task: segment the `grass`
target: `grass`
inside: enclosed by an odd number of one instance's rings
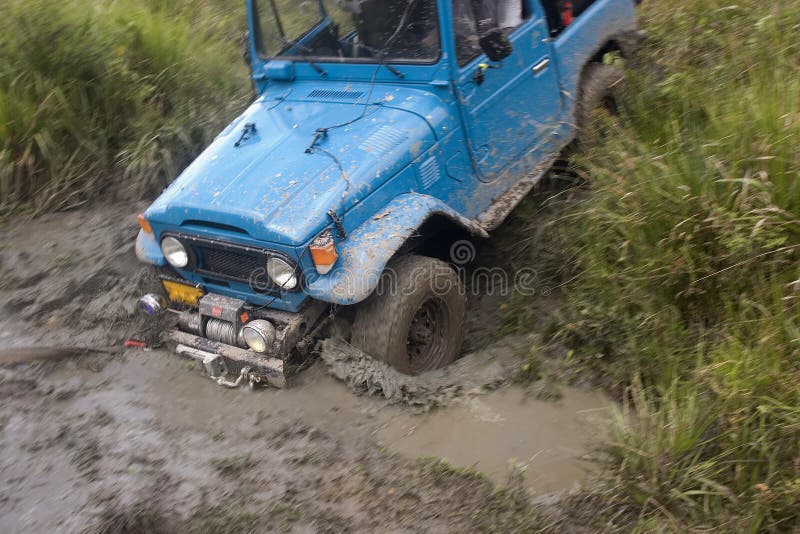
[[[800,31],[800,7],[793,2],[662,0],[643,5],[643,22],[650,34],[649,43],[630,67],[630,86],[621,111],[625,127],[584,158],[590,177],[589,192],[581,193],[546,231],[547,253],[528,260],[561,283],[566,302],[561,321],[551,329],[552,337],[568,345],[578,365],[589,367],[624,404],[608,447],[610,475],[605,488],[608,511],[626,509],[638,531],[712,530],[734,532],[779,531],[800,528],[800,199],[800,41],[785,38]],[[528,301],[515,301],[513,326],[529,330]]]
[[[241,505],[233,504],[217,505],[209,510],[205,510],[193,517],[184,525],[179,530],[195,534],[234,534],[269,531],[288,532],[292,530],[292,525],[301,519],[302,511],[293,505],[280,502],[276,502],[271,509],[261,511],[252,511]]]
[[[444,459],[436,457],[421,457],[417,461],[421,474],[425,477],[425,481],[439,487],[453,489],[460,500],[463,512],[469,511],[470,531],[491,533],[500,532],[546,532],[555,531],[547,523],[548,519],[535,507],[531,505],[531,497],[526,488],[522,472],[516,469],[510,470],[508,483],[504,485],[496,485],[483,473],[474,468],[453,465]],[[477,502],[473,501],[474,496],[479,496]]]
[[[420,457],[418,461],[424,473],[429,476],[434,480],[438,482],[446,481],[450,477],[456,477],[468,481],[488,482],[489,480],[485,474],[472,467],[464,467],[453,465],[444,459],[437,457]]]
[[[565,296],[559,320],[546,328],[552,338],[570,347],[570,362],[590,369],[622,402],[608,448],[608,478],[599,489],[605,509],[594,517],[597,528],[619,526],[619,517],[628,518],[623,528],[641,531],[787,531],[800,524],[800,149],[800,11],[794,1],[659,0],[643,3],[642,17],[650,42],[631,66],[629,90],[620,108],[625,126],[584,157],[590,180],[588,190],[563,192],[548,205],[569,204],[543,226],[524,207],[513,215],[519,229],[537,239],[516,240],[512,246],[534,267]],[[155,191],[169,182],[247,101],[249,89],[238,43],[245,17],[240,0],[207,0],[197,3],[156,0],[7,0],[0,8],[0,213],[52,210],[84,205],[104,193],[133,196]],[[511,301],[509,328],[528,332],[538,315],[529,298]],[[216,467],[225,474],[247,467],[240,459],[222,459]],[[450,468],[432,462],[425,469],[430,476],[447,478]],[[522,372],[538,376],[534,366]]]
[[[246,71],[240,57],[240,35],[245,26],[244,7],[238,0],[208,0],[198,3],[177,3],[155,0],[65,0],[9,0],[0,7],[0,214],[22,209],[42,211],[81,205],[91,201],[99,193],[110,191],[128,196],[157,191],[174,178],[244,104],[249,90]]]

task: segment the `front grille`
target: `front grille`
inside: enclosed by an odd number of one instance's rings
[[[190,262],[186,269],[200,274],[203,278],[211,283],[227,285],[226,280],[248,284],[254,291],[270,294],[278,294],[280,290],[268,277],[266,271],[266,262],[272,255],[290,261],[276,252],[269,251],[264,249],[182,234],[168,234],[181,241],[190,253]]]
[[[206,272],[222,275],[239,280],[250,281],[252,277],[256,277],[263,274],[266,260],[266,255],[261,256],[243,253],[231,250],[225,250],[213,248],[206,246],[197,246],[199,267]]]

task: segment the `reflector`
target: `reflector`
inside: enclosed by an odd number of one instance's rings
[[[190,285],[168,280],[162,280],[162,283],[167,293],[169,300],[176,303],[185,304],[194,307],[198,305],[199,300],[204,294],[202,289]]]

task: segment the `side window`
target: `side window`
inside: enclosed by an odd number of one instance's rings
[[[500,28],[509,33],[518,27],[528,16],[524,7],[523,0],[453,0],[453,19],[456,49],[456,54],[459,66],[463,66],[482,54],[479,39],[482,34],[496,28]]]

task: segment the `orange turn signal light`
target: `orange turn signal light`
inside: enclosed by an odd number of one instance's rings
[[[149,222],[144,216],[144,214],[137,214],[137,220],[139,225],[144,232],[152,235],[153,233],[151,226]]]
[[[309,247],[314,263],[319,274],[327,274],[332,269],[338,258],[338,254],[333,236],[330,231],[326,230],[313,240]]]

